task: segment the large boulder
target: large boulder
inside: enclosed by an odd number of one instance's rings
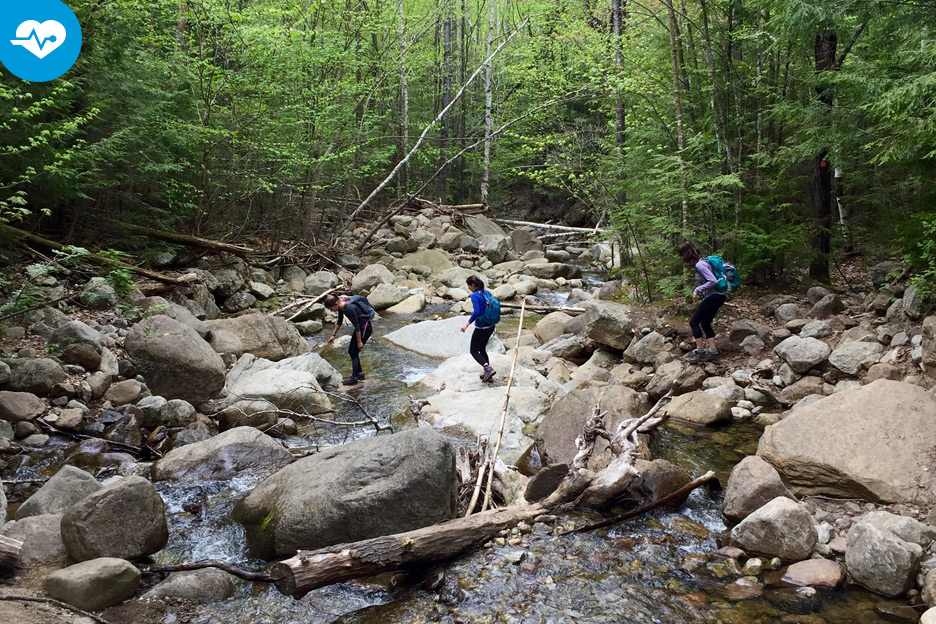
[[[884,346],[876,342],[855,341],[836,348],[829,356],[829,361],[835,368],[848,375],[857,376],[879,361],[884,350]]]
[[[376,286],[368,296],[368,300],[376,311],[383,310],[391,307],[403,301],[408,295],[405,288],[401,289],[400,287],[390,284],[381,283]]]
[[[728,482],[722,507],[722,517],[729,526],[739,523],[765,504],[778,497],[795,498],[784,484],[775,468],[757,456],[747,456],[734,467]]]
[[[47,395],[55,385],[65,381],[67,377],[65,372],[59,363],[50,358],[14,358],[7,361],[10,371],[10,379],[5,388],[10,391],[31,393],[42,396]]]
[[[782,496],[774,499],[751,514],[731,530],[730,537],[731,543],[748,553],[777,557],[786,561],[798,561],[808,557],[816,544],[818,535],[811,516],[806,509],[791,499]]]
[[[630,308],[621,304],[605,301],[591,301],[584,304],[585,312],[585,335],[595,342],[623,350],[627,348],[631,341],[634,322]]]
[[[171,573],[164,581],[159,583],[143,596],[144,598],[159,597],[179,598],[201,604],[208,604],[222,601],[234,595],[234,576],[222,570],[214,568],[204,569]]]
[[[353,294],[366,295],[380,283],[392,284],[394,280],[393,275],[385,265],[381,264],[372,264],[367,266],[355,275],[351,283],[351,291]]]
[[[932,375],[936,375],[936,316],[930,316],[923,320],[922,329],[922,339],[921,343],[922,359],[922,363],[928,373]]]
[[[17,520],[31,516],[62,513],[74,503],[99,490],[103,487],[91,474],[79,468],[69,465],[65,465],[38,490],[18,507],[16,514]]]
[[[776,467],[785,482],[798,494],[856,498],[888,503],[907,502],[928,505],[936,504],[936,457],[931,450],[936,436],[936,399],[924,389],[912,384],[881,379],[857,389],[837,393],[794,410],[788,417],[766,429],[759,443],[758,455]]]
[[[666,340],[664,336],[655,331],[653,331],[635,341],[624,351],[624,356],[628,359],[643,365],[650,364],[655,364],[658,356],[663,352],[666,345]]]
[[[540,251],[544,250],[544,245],[540,239],[535,235],[531,229],[525,227],[521,227],[512,231],[510,235],[511,240],[514,250],[517,254],[522,255],[529,251],[534,250]]]
[[[494,234],[495,235],[484,235],[479,237],[479,243],[482,254],[494,264],[498,264],[502,262],[506,259],[511,247],[509,240],[506,236]]]
[[[246,354],[240,358],[227,376],[225,387],[228,394],[240,400],[257,399],[268,401],[275,407],[314,415],[331,411],[332,405],[327,395],[322,392],[322,385],[338,386],[341,381],[341,374],[317,353],[308,353],[276,362]]]
[[[244,525],[252,554],[265,559],[293,554],[299,549],[313,549],[416,529],[453,518],[456,513],[455,451],[450,441],[430,428],[415,428],[391,435],[365,439],[326,449],[319,453],[302,459],[271,476],[235,505],[233,517]]]
[[[46,514],[35,516],[30,516],[16,521],[3,535],[22,542],[17,567],[23,570],[31,570],[38,566],[55,569],[63,568],[73,563],[69,556],[61,535],[61,514]]]
[[[205,325],[212,331],[218,329],[226,330],[240,338],[244,353],[250,353],[258,357],[275,361],[304,354],[310,350],[308,342],[302,337],[297,328],[280,317],[266,314],[250,314],[231,318],[205,321]]]
[[[672,418],[703,425],[712,426],[722,423],[730,422],[732,418],[731,411],[731,404],[723,398],[712,393],[700,390],[687,393],[677,396],[663,408]]]
[[[406,325],[384,336],[387,340],[401,347],[432,357],[450,358],[469,353],[471,336],[473,326],[463,333],[460,329],[468,318],[460,316],[434,321],[423,321]],[[495,330],[489,340],[487,346],[488,353],[504,353],[505,349]]]
[[[57,345],[58,349],[63,349],[74,344],[88,344],[99,350],[102,343],[102,334],[81,321],[75,320],[66,323],[54,330],[50,339],[50,343]]]
[[[175,448],[151,467],[153,481],[197,481],[230,479],[245,473],[255,476],[266,476],[274,473],[293,461],[293,456],[277,441],[252,427],[243,426],[234,428],[206,440]]]
[[[557,312],[551,312],[538,321],[534,329],[534,334],[542,345],[560,336],[565,332],[564,328],[566,323],[573,317],[563,312],[555,311]]]
[[[86,611],[100,611],[118,604],[133,596],[141,581],[141,571],[129,562],[119,558],[102,557],[80,563],[52,573],[44,582],[44,589],[52,598]]]
[[[493,235],[506,236],[506,232],[501,226],[491,219],[483,215],[464,215],[463,219],[465,225],[472,234],[480,238],[486,235]]]
[[[442,251],[436,250],[421,250],[406,255],[394,262],[394,267],[398,268],[422,266],[428,267],[433,274],[437,274],[455,266],[448,254]]]
[[[831,352],[830,347],[825,343],[815,338],[804,338],[795,335],[787,338],[775,347],[774,351],[794,372],[803,374],[827,360]]]
[[[85,561],[101,557],[114,557],[131,560],[155,553],[163,548],[168,540],[168,530],[163,501],[151,483],[142,477],[133,476],[124,478],[81,499],[64,512],[61,523],[62,537],[71,558],[76,561]]]
[[[125,340],[125,348],[139,371],[144,377],[152,393],[167,398],[179,398],[198,405],[217,395],[224,385],[225,367],[221,358],[214,350],[194,329],[166,316],[158,315],[145,319],[131,328]]]
[[[47,408],[45,402],[35,395],[29,392],[22,392],[0,391],[0,419],[11,423],[15,423],[25,421],[32,421],[39,417]]]
[[[702,385],[707,376],[703,367],[684,364],[683,359],[674,359],[658,367],[646,387],[646,391],[651,398],[658,399],[670,391],[674,395],[679,395],[698,390]]]
[[[919,544],[903,539],[892,531],[886,520],[874,517],[862,517],[848,530],[845,557],[846,567],[850,575],[856,583],[872,591],[888,596],[900,596],[913,586],[920,565],[923,549]]]
[[[564,278],[569,279],[581,277],[581,271],[577,266],[559,262],[546,262],[548,263],[531,264],[527,264],[526,271],[528,274],[541,279],[551,279]]]
[[[580,435],[587,420],[591,418],[596,409],[607,414],[605,418],[605,428],[609,431],[616,431],[618,424],[623,420],[640,416],[646,411],[646,403],[639,393],[624,386],[614,386],[589,387],[577,392],[570,392],[555,402],[536,430],[535,439],[538,450],[544,464],[571,463],[578,450],[575,444],[576,437]],[[590,465],[597,468],[606,467],[611,457],[607,442],[600,437],[596,442]]]

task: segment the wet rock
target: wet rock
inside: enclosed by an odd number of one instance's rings
[[[706,391],[694,391],[676,397],[662,409],[673,418],[708,426],[712,426],[731,421],[730,403],[722,398]]]
[[[621,304],[603,301],[591,301],[584,304],[585,311],[585,336],[597,343],[607,345],[616,349],[626,349],[631,342],[634,323],[631,309]]]
[[[270,475],[293,461],[292,455],[277,441],[251,427],[237,427],[204,441],[175,448],[151,466],[153,481],[189,481],[229,479],[247,473],[254,475]]]
[[[827,589],[834,589],[843,581],[844,574],[840,565],[827,559],[809,559],[791,564],[781,579],[785,582],[800,586],[809,586]]]
[[[27,421],[21,421],[14,424],[14,439],[24,439],[31,435],[37,434],[41,433],[39,429],[34,423]]]
[[[128,561],[119,558],[103,557],[80,563],[55,572],[48,577],[44,584],[45,591],[53,598],[87,611],[99,611],[118,604],[133,596],[141,580],[141,572]]]
[[[763,588],[755,578],[745,576],[725,586],[724,593],[726,599],[733,602],[736,601],[754,599],[763,595]]]
[[[862,518],[848,530],[845,560],[848,573],[856,583],[872,591],[888,596],[900,596],[913,586],[920,563],[923,550],[918,544],[905,541],[886,528],[878,525],[874,518],[867,520]]]
[[[13,423],[24,421],[31,421],[42,415],[46,409],[46,404],[34,394],[27,392],[22,392],[0,391],[0,419]]]
[[[125,340],[125,347],[146,380],[148,386],[153,393],[168,398],[182,398],[193,404],[199,404],[217,395],[224,384],[225,368],[220,356],[191,328],[165,316],[157,315],[144,320],[132,327]]]
[[[16,513],[17,520],[31,516],[36,516],[46,514],[60,514],[73,504],[103,488],[90,473],[70,465],[65,465],[37,491],[19,506]]]
[[[131,560],[157,552],[165,546],[168,540],[168,532],[163,501],[151,483],[142,477],[126,477],[83,498],[64,511],[61,524],[62,536],[71,558],[77,561],[85,561],[99,557],[117,557]]]
[[[758,456],[746,456],[733,469],[726,488],[724,502],[722,508],[722,516],[726,524],[730,526],[742,521],[752,513],[777,497],[786,497],[794,500],[793,495],[783,483],[776,469]]]
[[[750,553],[754,553],[793,561],[805,559],[812,551],[816,543],[817,535],[811,516],[802,506],[785,497],[777,497],[751,514],[731,530],[730,537],[731,543]]]
[[[765,430],[758,447],[758,455],[776,467],[784,481],[795,492],[803,494],[821,494],[844,498],[857,498],[885,502],[912,502],[928,505],[936,502],[936,459],[931,455],[932,440],[936,438],[936,403],[926,390],[912,384],[883,380],[879,380],[856,390],[835,394],[794,410],[787,418]]]
[[[60,525],[62,516],[58,514],[45,514],[26,517],[17,520],[3,535],[22,542],[18,563],[19,569],[28,570],[38,566],[57,569],[66,567],[72,563],[62,539]]]
[[[234,576],[214,567],[198,570],[171,573],[166,579],[159,583],[143,596],[144,598],[161,597],[170,597],[188,600],[200,604],[208,604],[222,601],[234,595]]]
[[[815,338],[804,338],[797,336],[791,336],[776,346],[774,351],[783,361],[789,365],[794,372],[802,374],[822,363],[829,357],[831,350],[827,344]]]
[[[235,318],[219,319],[204,322],[210,332],[220,329],[228,331],[237,336],[241,341],[244,353],[249,353],[259,358],[276,361],[304,354],[310,350],[309,344],[304,340],[296,328],[281,317],[258,313],[239,316]],[[197,400],[191,403],[198,404]]]
[[[568,464],[560,463],[555,464],[551,464],[540,470],[530,478],[524,493],[524,499],[529,502],[536,502],[545,498],[553,493],[568,473]]]
[[[691,475],[684,469],[664,459],[656,459],[649,461],[639,459],[634,463],[639,476],[637,483],[632,487],[632,491],[641,497],[641,503],[647,503],[658,500],[675,492],[692,481]],[[685,497],[674,499],[673,505],[678,505],[688,497],[688,492]],[[705,534],[700,537],[707,537],[709,531],[705,530]]]
[[[468,317],[453,317],[436,321],[423,321],[407,325],[384,336],[390,342],[404,348],[434,357],[452,358],[469,352],[472,328],[463,333],[459,331]],[[487,345],[487,353],[504,353],[505,349],[495,330]]]
[[[455,452],[450,442],[432,429],[418,428],[329,448],[315,455],[301,459],[266,480],[235,505],[234,517],[246,527],[248,543],[254,554],[265,558],[294,554],[297,549],[313,549],[329,545],[402,532],[437,523],[454,517],[456,510]]]

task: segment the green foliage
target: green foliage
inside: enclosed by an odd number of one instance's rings
[[[928,212],[915,215],[903,229],[905,237],[906,252],[905,257],[917,271],[911,280],[923,297],[930,298],[936,297],[936,212]]]
[[[260,525],[260,530],[264,532],[268,530],[272,523],[275,517],[276,511],[275,507],[271,507],[270,509],[262,521]]]

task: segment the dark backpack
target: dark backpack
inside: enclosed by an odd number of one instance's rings
[[[499,322],[501,316],[500,311],[500,302],[495,298],[491,292],[487,290],[483,290],[483,296],[485,304],[485,309],[477,319],[477,321],[480,325],[489,327],[495,325]]]
[[[365,296],[358,295],[354,295],[348,299],[348,304],[354,304],[360,311],[362,319],[367,322],[372,321],[376,313],[375,309]]]
[[[710,265],[717,283],[713,290],[719,293],[733,293],[741,286],[740,277],[737,269],[733,264],[726,262],[721,256],[713,255],[707,257],[706,260]]]

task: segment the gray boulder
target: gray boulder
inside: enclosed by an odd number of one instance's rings
[[[317,454],[300,460],[271,476],[235,505],[234,518],[245,526],[248,543],[254,555],[263,558],[294,554],[299,549],[313,549],[416,529],[454,518],[456,511],[455,451],[450,442],[430,428],[415,428],[391,435],[365,439],[326,449]]]
[[[813,286],[808,289],[807,294],[807,298],[812,305],[814,305],[820,301],[825,297],[834,293],[822,286]]]
[[[731,325],[729,336],[731,341],[735,343],[741,343],[746,338],[750,336],[758,336],[763,342],[768,339],[770,332],[769,328],[752,320],[746,319],[740,319]]]
[[[670,417],[707,426],[712,426],[722,423],[730,422],[732,419],[730,402],[710,392],[698,390],[677,396],[663,408]]]
[[[545,262],[547,263],[527,264],[526,271],[528,274],[540,279],[555,279],[560,278],[572,279],[581,277],[581,271],[577,266],[564,263],[554,262]]]
[[[774,316],[779,323],[783,325],[795,319],[803,318],[803,313],[799,306],[794,303],[785,303],[778,306],[774,312]]]
[[[120,558],[102,557],[80,563],[52,573],[44,582],[44,589],[52,598],[86,611],[100,611],[116,605],[133,596],[141,581],[141,573],[134,565]]]
[[[99,350],[101,348],[102,334],[81,321],[75,320],[66,323],[54,330],[50,339],[50,343],[57,345],[60,350],[74,344],[87,344],[92,346]]]
[[[85,561],[101,557],[115,557],[131,560],[155,553],[163,548],[168,540],[168,531],[163,501],[151,483],[142,477],[133,476],[124,478],[81,499],[64,512],[61,523],[62,537],[71,558],[76,561]]]
[[[936,504],[936,459],[932,452],[932,440],[936,439],[936,399],[924,389],[912,384],[881,379],[857,389],[833,394],[792,411],[788,417],[765,430],[758,447],[758,455],[777,468],[784,481],[798,494],[855,498],[890,503],[907,502],[925,505]]]
[[[777,470],[758,456],[747,456],[734,467],[728,482],[722,507],[722,516],[726,524],[730,526],[739,523],[755,511],[777,497],[795,498],[783,483]]]
[[[848,531],[845,558],[846,566],[849,574],[856,583],[872,591],[888,596],[896,597],[902,595],[913,586],[919,567],[923,551],[920,545],[906,541],[886,528],[881,526],[873,519],[860,518]]]
[[[351,283],[351,292],[354,294],[367,295],[380,283],[392,284],[394,280],[393,275],[385,265],[381,264],[372,264],[367,266],[355,275]]]
[[[305,278],[303,292],[308,295],[316,296],[324,293],[335,286],[340,282],[340,278],[335,274],[329,271],[319,271]]]
[[[460,330],[468,317],[460,316],[434,321],[423,321],[406,325],[383,336],[395,345],[429,356],[448,358],[468,353],[470,349],[470,343],[473,326],[463,333]],[[504,353],[505,349],[495,330],[489,341],[487,347],[488,353]]]
[[[544,245],[540,239],[535,235],[531,229],[525,227],[521,227],[512,231],[510,235],[513,248],[517,254],[522,255],[529,251],[534,250],[543,251]]]
[[[572,317],[564,312],[551,312],[540,319],[534,328],[534,334],[540,342],[544,344],[560,336],[564,333],[564,329],[565,323]]]
[[[781,496],[772,500],[752,513],[730,531],[730,542],[748,553],[780,558],[785,561],[797,561],[807,558],[812,551],[817,541],[817,531],[813,523],[812,517],[807,510],[793,500]]]
[[[375,309],[379,311],[393,306],[403,301],[407,296],[406,290],[391,284],[381,283],[372,290],[368,296],[368,300]]]
[[[502,262],[506,259],[511,247],[509,240],[506,236],[495,234],[481,236],[478,238],[482,254],[494,264],[498,264]]]
[[[834,294],[829,294],[824,297],[813,305],[807,315],[811,318],[820,319],[827,319],[843,311],[845,308],[844,304],[838,296]]]
[[[32,421],[44,413],[47,407],[45,403],[34,394],[27,392],[22,392],[0,391],[0,419],[12,423],[27,421]]]
[[[839,370],[847,375],[856,376],[867,370],[881,359],[884,349],[882,344],[875,342],[850,342],[833,350],[829,357],[829,362]]]
[[[18,563],[18,567],[23,570],[31,570],[38,566],[57,569],[65,567],[73,563],[69,556],[61,535],[61,514],[46,514],[23,518],[16,521],[3,535],[22,542]]]
[[[157,315],[141,321],[131,328],[125,340],[125,347],[152,392],[166,398],[179,398],[198,405],[217,395],[224,385],[225,367],[220,357],[205,340],[201,338],[195,330],[167,316]]]
[[[686,365],[681,359],[675,359],[658,367],[646,387],[647,394],[652,398],[657,399],[669,392],[679,395],[698,390],[701,386],[707,375],[702,367]]]
[[[925,318],[922,325],[921,346],[921,363],[930,375],[936,373],[936,316],[930,316]]]
[[[631,309],[621,304],[604,301],[591,301],[584,304],[585,311],[585,335],[595,342],[619,349],[626,349],[631,342],[634,323]]]
[[[663,352],[666,345],[666,338],[654,330],[638,340],[634,341],[624,352],[625,357],[640,364],[654,364],[659,354]]]
[[[271,475],[293,461],[293,456],[276,440],[251,427],[236,427],[207,440],[175,448],[152,465],[152,477],[154,481],[201,481],[230,479],[245,473],[257,476]]]
[[[433,274],[437,274],[455,266],[448,254],[444,252],[436,250],[420,250],[405,256],[393,264],[395,268],[423,266],[428,267]]]
[[[240,400],[257,399],[267,401],[274,407],[315,415],[331,411],[332,405],[328,396],[322,392],[322,385],[338,386],[341,381],[341,374],[317,353],[308,353],[276,362],[245,354],[239,359],[227,376],[225,387],[228,394]]]
[[[113,286],[103,277],[92,277],[85,285],[78,297],[80,302],[85,306],[92,309],[99,310],[108,308],[116,304],[117,300],[116,292]]]
[[[198,604],[207,604],[224,601],[234,595],[234,576],[214,567],[205,569],[172,573],[166,579],[159,583],[144,595],[144,598],[161,597],[167,597],[188,600]]]
[[[830,347],[825,343],[815,338],[803,338],[799,336],[790,336],[775,347],[774,352],[796,372],[801,374],[806,372],[826,361],[831,353]]]
[[[888,282],[889,274],[896,270],[899,265],[895,262],[891,261],[884,261],[873,266],[870,272],[870,278],[872,283],[875,287],[879,287]]]
[[[31,393],[42,396],[47,395],[55,385],[65,381],[67,377],[65,372],[58,362],[50,358],[14,358],[7,361],[10,371],[10,379],[5,388],[10,391]]]
[[[903,296],[903,308],[906,315],[911,319],[916,321],[922,318],[926,310],[928,301],[920,292],[916,285],[912,284],[905,289]]]
[[[559,336],[540,346],[539,349],[550,353],[556,357],[567,360],[573,360],[587,354],[587,347],[585,338],[576,334],[565,334]]]
[[[21,504],[16,513],[17,520],[32,516],[48,514],[61,514],[69,507],[83,498],[100,490],[103,486],[89,473],[79,468],[69,465],[64,465],[56,474],[31,496]]]
[[[205,321],[205,325],[212,331],[219,329],[227,330],[240,338],[244,352],[266,359],[276,361],[306,353],[311,349],[294,325],[280,317],[264,314],[248,314],[238,317]]]

